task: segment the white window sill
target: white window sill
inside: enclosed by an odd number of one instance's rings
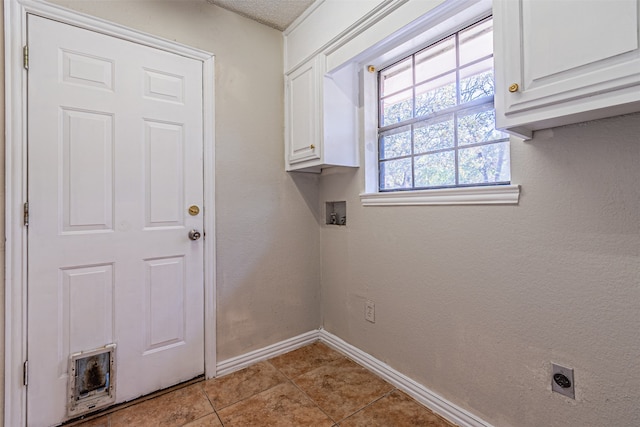
[[[363,206],[405,206],[428,205],[499,205],[518,204],[520,191],[520,185],[497,185],[495,186],[469,187],[444,189],[390,192],[374,193],[365,193],[359,195]]]

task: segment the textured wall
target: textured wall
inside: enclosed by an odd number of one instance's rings
[[[218,302],[218,356],[220,361],[318,327],[322,314],[325,328],[497,426],[603,426],[630,427],[640,425],[640,194],[640,114],[538,132],[534,141],[512,145],[513,182],[523,186],[519,206],[419,207],[361,207],[357,196],[363,187],[362,170],[328,170],[322,175],[319,193],[317,176],[283,173],[282,45],[280,33],[201,1],[57,1],[65,6],[216,53],[216,138]],[[572,401],[550,392],[550,361],[576,368],[577,400]],[[322,227],[318,237],[319,201],[348,200],[348,227]],[[364,298],[376,301],[376,324],[363,320]],[[322,313],[319,309],[319,285],[322,272]]]
[[[147,1],[60,0],[55,3],[95,16],[211,52],[215,54],[216,209],[217,279],[217,346],[218,362],[317,328],[320,324],[319,283],[319,234],[317,220],[318,176],[293,177],[284,172],[283,135],[283,83],[282,34],[277,31],[201,0]],[[313,203],[307,201],[308,194],[314,194]]]
[[[361,207],[358,196],[364,187],[362,171],[325,171],[321,183],[321,201],[347,200],[348,228],[322,227],[322,299],[324,328],[371,354],[453,402],[497,426],[539,427],[598,426],[634,427],[640,424],[640,169],[640,115],[636,114],[538,132],[532,142],[512,142],[512,181],[523,186],[518,206]],[[551,361],[575,368],[576,401],[550,392],[550,365]],[[364,322],[364,299],[376,302],[376,324]]]
[[[4,332],[5,325],[4,320],[5,305],[4,296],[5,247],[5,215],[4,204],[0,208],[0,234],[2,237],[0,240],[0,270],[1,274],[0,279],[0,336],[0,384],[3,384],[0,388],[0,402],[4,402],[4,341],[5,337]],[[0,127],[3,131],[0,135],[0,192],[1,200],[5,201],[5,176],[4,172],[5,156],[5,138],[4,129],[5,117],[4,102],[0,102]],[[0,19],[0,43],[2,46],[2,55],[0,59],[0,96],[3,101],[4,99],[4,21]],[[4,403],[0,407],[0,425],[2,425],[4,417]],[[0,8],[4,17],[4,2]]]

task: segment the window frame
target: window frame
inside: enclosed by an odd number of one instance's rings
[[[520,186],[513,184],[513,174],[511,174],[511,183],[505,184],[486,183],[451,187],[383,190],[379,190],[379,142],[378,137],[379,115],[379,93],[378,70],[386,68],[462,30],[491,17],[491,10],[485,10],[480,13],[453,16],[438,23],[426,26],[420,31],[414,30],[401,36],[391,37],[386,43],[382,43],[360,61],[363,110],[362,131],[364,145],[365,187],[360,196],[363,206],[422,205],[517,204],[519,200]],[[512,145],[517,138],[509,136]]]
[[[489,112],[495,117],[494,91],[492,86],[490,94],[485,91],[477,98],[466,101],[463,94],[464,75],[479,65],[483,67],[477,77],[489,73],[493,77],[493,47],[483,55],[466,62],[462,61],[463,51],[463,35],[472,31],[481,31],[489,25],[493,34],[492,16],[489,16],[424,47],[377,71],[378,83],[378,192],[407,191],[489,185],[510,185],[510,163],[507,159],[508,172],[508,180],[488,182],[463,182],[461,177],[463,170],[462,154],[464,150],[490,145],[495,146],[509,141],[508,135],[500,131],[500,137],[468,144],[460,137],[458,125],[464,117],[476,111]],[[429,127],[443,122],[447,127],[452,126],[446,133],[451,145],[419,149],[417,140],[420,128],[425,126]],[[434,156],[445,156],[448,160],[444,171],[452,181],[435,184],[419,182],[419,172],[427,172],[433,169],[426,165],[420,165],[420,160]],[[444,52],[449,51],[448,67],[431,75],[420,77],[420,57],[437,51]],[[431,90],[453,88],[445,98],[445,105],[434,104],[421,102],[420,88],[443,79],[447,79],[444,86],[437,85]],[[410,165],[409,171],[410,179],[406,181],[407,171],[404,172],[405,182],[399,186],[386,188],[386,167],[398,162]],[[409,149],[387,155],[385,148],[386,140],[393,135],[405,135],[409,136]],[[392,109],[397,106],[410,110],[410,118],[401,118]],[[403,78],[405,82],[389,92],[385,82],[386,77],[392,86],[395,78]],[[424,62],[428,69],[431,62]],[[426,111],[419,111],[426,107]],[[437,53],[442,56],[446,53]],[[391,110],[385,111],[388,106]],[[476,72],[470,76],[476,76]]]

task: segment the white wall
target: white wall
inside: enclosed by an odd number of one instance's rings
[[[358,195],[364,188],[363,170],[325,170],[321,182],[321,201],[347,200],[348,227],[322,226],[322,315],[325,329],[388,364],[456,404],[496,426],[540,427],[599,426],[633,427],[640,425],[640,186],[640,114],[636,114],[538,132],[532,142],[512,142],[512,182],[523,186],[518,206],[361,207]],[[550,391],[550,362],[575,368],[576,400],[571,400]],[[376,302],[376,324],[364,321],[364,299]]]
[[[2,237],[0,240],[0,270],[1,274],[0,281],[0,377],[0,402],[4,402],[4,341],[5,337],[4,332],[5,325],[4,318],[5,285],[4,281],[5,261],[5,214],[4,203],[0,209],[0,234]],[[5,177],[4,173],[5,155],[5,135],[3,131],[0,135],[0,199],[5,201]],[[4,47],[3,53],[0,59],[0,96],[4,101]],[[4,130],[5,119],[4,102],[0,102],[0,129]],[[4,46],[4,21],[0,19],[0,43]],[[4,404],[0,405],[0,426],[4,417]],[[0,8],[4,17],[4,2]]]
[[[320,324],[319,273],[319,233],[317,220],[318,176],[310,175],[294,177],[284,172],[283,153],[283,42],[281,33],[201,0],[139,1],[57,0],[57,4],[185,44],[212,52],[216,55],[215,80],[217,265],[217,346],[219,362],[317,328]]]

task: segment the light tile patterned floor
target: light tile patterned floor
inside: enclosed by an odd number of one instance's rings
[[[175,427],[302,426],[325,427],[398,427],[402,426],[453,427],[451,423],[438,416],[369,371],[321,343],[314,343],[307,346],[223,377],[196,383],[85,422],[73,423],[74,427],[158,426]]]

